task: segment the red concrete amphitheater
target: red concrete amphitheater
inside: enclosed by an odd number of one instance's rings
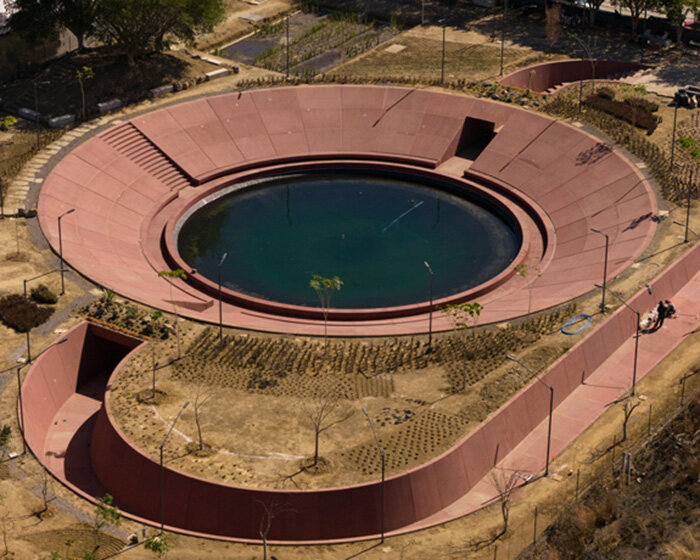
[[[169,106],[112,126],[79,145],[53,168],[39,195],[39,222],[48,241],[57,248],[57,218],[68,209],[77,209],[61,224],[65,261],[90,280],[140,302],[169,311],[175,302],[182,314],[200,321],[218,322],[217,287],[195,273],[169,287],[156,272],[166,268],[186,268],[172,238],[177,222],[192,206],[234,183],[286,170],[359,166],[365,169],[395,169],[423,176],[433,176],[488,195],[516,219],[522,232],[522,249],[506,270],[484,284],[440,302],[477,300],[485,306],[481,323],[507,320],[556,305],[589,292],[602,275],[604,239],[590,230],[594,227],[610,235],[608,277],[618,275],[640,255],[655,233],[657,206],[653,191],[637,167],[616,150],[578,128],[507,105],[438,92],[391,87],[313,86],[236,92]],[[165,468],[165,524],[172,529],[191,534],[248,541],[257,539],[263,504],[284,504],[287,510],[275,520],[269,539],[288,543],[327,542],[368,538],[380,532],[383,495],[386,532],[403,532],[441,523],[482,507],[494,494],[484,479],[495,461],[517,448],[532,473],[544,466],[541,453],[525,449],[527,436],[547,417],[548,391],[538,383],[527,387],[452,448],[423,465],[380,482],[310,491],[260,490],[221,484]],[[50,348],[33,365],[23,387],[27,443],[52,473],[86,498],[111,493],[125,514],[154,524],[159,521],[159,463],[126,440],[111,414],[108,387],[122,360],[142,342],[84,322],[65,335],[66,341]],[[628,312],[622,307],[545,373],[544,380],[556,388],[556,407],[635,331]],[[321,334],[324,326],[319,314],[230,292],[224,294],[223,320],[226,325],[282,333]],[[404,308],[331,310],[330,333],[337,336],[379,336],[428,332],[428,302]],[[697,270],[699,251],[692,252],[693,263],[671,269],[655,282],[655,295]],[[570,436],[554,434],[553,456],[567,446]],[[435,316],[435,330],[453,328],[448,319]],[[517,274],[521,262],[538,274]],[[580,410],[583,416],[598,408],[590,404]]]

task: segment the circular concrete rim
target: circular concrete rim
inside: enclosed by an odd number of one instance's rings
[[[655,225],[647,219],[656,215],[657,207],[653,192],[643,174],[617,150],[611,150],[607,163],[614,159],[614,165],[603,166],[606,174],[613,168],[612,175],[627,174],[624,182],[630,189],[620,197],[621,205],[611,199],[612,213],[590,210],[590,202],[582,200],[579,224],[565,222],[567,237],[559,239],[561,221],[552,220],[551,200],[571,196],[559,189],[547,194],[546,198],[521,183],[527,174],[512,174],[517,164],[519,171],[524,162],[541,170],[539,177],[550,185],[554,179],[566,176],[567,164],[572,171],[571,152],[557,161],[560,166],[547,165],[541,158],[543,145],[540,139],[548,134],[550,143],[555,151],[562,146],[574,145],[590,147],[605,145],[594,136],[568,124],[519,108],[470,97],[432,91],[383,86],[366,86],[314,85],[244,91],[209,97],[203,97],[141,114],[134,119],[105,130],[79,146],[59,162],[46,180],[39,197],[39,215],[42,232],[55,250],[58,246],[55,219],[61,212],[78,204],[78,199],[63,195],[66,191],[83,190],[90,196],[89,182],[58,191],[56,187],[66,159],[81,159],[90,166],[92,159],[98,160],[94,172],[99,172],[101,138],[116,128],[134,123],[157,115],[173,119],[167,111],[183,111],[211,105],[221,106],[227,99],[269,98],[260,103],[282,96],[297,96],[306,103],[313,97],[324,99],[335,96],[339,99],[365,97],[406,98],[413,93],[411,105],[429,104],[428,112],[435,112],[457,120],[469,117],[484,118],[497,124],[499,128],[497,140],[488,146],[485,153],[478,156],[471,166],[463,170],[463,176],[471,176],[499,191],[512,193],[543,209],[542,216],[547,218],[540,232],[546,244],[536,262],[528,255],[527,265],[538,273],[519,278],[511,277],[512,288],[498,288],[480,302],[487,304],[479,322],[483,324],[508,320],[563,303],[590,291],[594,281],[586,274],[581,276],[580,271],[597,264],[601,257],[598,253],[601,240],[596,234],[586,233],[576,241],[586,253],[573,265],[565,265],[576,270],[565,276],[563,257],[571,261],[569,249],[560,251],[561,244],[570,246],[573,225],[585,233],[592,226],[607,228],[611,235],[611,256],[616,252],[614,265],[609,268],[609,277],[619,274],[643,251],[653,236]],[[123,283],[124,274],[102,274],[109,268],[95,252],[95,239],[79,250],[84,255],[79,258],[67,251],[65,260],[95,282],[134,300],[163,309],[170,309],[172,302],[168,301],[164,284],[153,285],[151,275],[167,266],[166,262],[155,262],[148,256],[144,259],[149,271],[146,278],[143,263],[139,263],[140,279],[135,274],[131,282]],[[423,168],[441,166],[443,161],[430,161],[427,154],[409,155],[389,151],[360,152],[352,150],[315,152],[308,148],[309,152],[302,155],[280,155],[264,158],[255,158],[238,165],[202,172],[198,175],[199,181],[214,181],[226,174],[231,177],[241,171],[265,165],[286,164],[313,156],[323,160],[350,161],[354,159],[371,160],[387,160]],[[304,335],[320,335],[323,331],[323,323],[315,319],[295,319],[224,304],[223,323],[227,326],[270,332]],[[329,321],[328,336],[391,336],[427,333],[428,313],[407,318],[352,321]],[[218,316],[213,308],[214,301],[191,293],[189,285],[173,282],[174,286],[188,299],[192,306],[179,306],[178,314],[205,322],[218,323]],[[148,209],[140,212],[140,240],[147,240],[153,232],[146,232],[143,226],[145,217],[155,212],[155,207],[167,205],[173,198],[190,196],[195,189],[172,190]],[[107,252],[124,269],[124,261],[132,261],[148,252],[147,247],[139,246],[121,252],[110,245]],[[446,317],[437,316],[433,326],[434,332],[449,330],[454,327]],[[99,236],[110,228],[98,229],[92,217],[92,224],[76,226],[79,234],[86,229],[90,235],[96,226]],[[532,144],[539,155],[524,157]],[[599,175],[595,182],[606,186],[610,180]],[[515,143],[511,148],[501,140],[515,138]],[[519,149],[517,144],[529,135],[528,143]],[[567,288],[562,289],[561,277],[566,277]],[[500,168],[504,156],[512,159]],[[64,250],[67,235],[65,219],[64,224]],[[108,193],[107,197],[121,196],[118,192]],[[628,226],[632,217],[641,221]],[[99,262],[103,269],[98,271],[94,265]],[[124,245],[122,238],[114,243]],[[586,173],[586,167],[576,169]],[[86,252],[91,256],[84,258]]]
[[[198,187],[196,196],[190,199],[174,199],[171,203],[149,218],[148,223],[159,218],[161,212],[168,215],[163,243],[166,258],[174,268],[186,271],[188,283],[215,298],[219,298],[219,285],[198,273],[180,256],[177,244],[179,229],[193,211],[200,208],[240,183],[282,174],[286,172],[300,172],[324,169],[336,169],[342,165],[347,170],[367,170],[396,171],[404,175],[435,179],[454,188],[474,193],[484,199],[500,213],[502,218],[520,237],[520,247],[516,255],[503,270],[486,281],[470,289],[432,301],[433,308],[465,302],[481,296],[504,284],[512,277],[527,255],[531,245],[531,234],[523,224],[526,215],[534,216],[539,230],[543,229],[546,218],[536,206],[529,205],[527,201],[508,197],[486,188],[475,179],[460,179],[438,172],[418,167],[412,168],[406,165],[378,161],[320,162],[310,159],[302,162],[273,167],[272,171],[263,166],[231,179],[224,178],[212,184]],[[222,300],[248,308],[285,316],[324,320],[323,309],[282,303],[255,297],[223,287],[221,291]],[[329,319],[346,321],[382,319],[428,313],[432,307],[429,300],[402,306],[365,308],[331,308],[327,310]]]

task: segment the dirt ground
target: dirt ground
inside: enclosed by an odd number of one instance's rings
[[[197,40],[197,48],[204,50],[210,50],[216,47],[222,47],[240,37],[254,31],[254,24],[240,18],[246,14],[253,14],[258,15],[267,20],[273,20],[292,9],[293,3],[285,0],[267,0],[260,2],[237,0],[226,0],[227,11],[225,20],[217,26],[213,32],[200,36]]]
[[[418,74],[425,79],[437,79],[441,76],[442,53],[442,29],[438,27],[417,27],[404,32],[369,52],[333,69],[329,74],[340,76],[406,77]],[[477,80],[494,79],[499,75],[500,65],[500,41],[492,41],[490,37],[474,31],[463,31],[448,27],[446,31],[445,44],[445,79],[450,80]],[[508,41],[504,50],[504,74],[519,67],[543,60],[546,56],[527,47],[520,47]]]

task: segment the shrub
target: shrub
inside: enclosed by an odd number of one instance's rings
[[[598,96],[608,100],[613,100],[615,97],[615,91],[611,88],[603,86],[604,87],[597,88],[596,93]]]
[[[645,111],[651,113],[658,111],[659,107],[657,103],[653,102],[638,96],[629,96],[624,99],[624,102],[631,106]]]
[[[31,289],[31,299],[38,303],[47,304],[55,304],[58,300],[58,296],[54,293],[44,284],[40,284],[39,286]]]
[[[45,322],[54,312],[54,308],[40,306],[31,301],[25,302],[24,298],[18,294],[11,294],[0,299],[0,319],[4,324],[18,332],[24,332]]]
[[[646,129],[648,133],[652,133],[658,125],[659,119],[647,111],[638,109],[624,102],[619,102],[604,98],[599,95],[590,95],[584,100],[584,104],[605,112],[628,122],[633,123],[638,127]]]

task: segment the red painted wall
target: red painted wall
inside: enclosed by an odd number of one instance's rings
[[[531,90],[542,94],[551,88],[565,83],[591,79],[593,75],[593,68],[589,60],[574,59],[537,64],[518,70],[499,79],[499,84],[518,88],[524,90],[528,89],[528,82]],[[595,78],[608,78],[616,75],[649,67],[648,65],[631,62],[604,60],[599,60],[595,66]]]

